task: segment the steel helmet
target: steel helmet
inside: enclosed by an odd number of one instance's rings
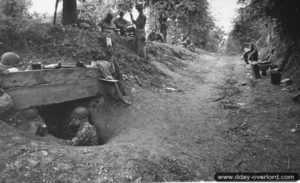
[[[72,113],[71,116],[74,117],[78,118],[79,119],[84,119],[89,117],[90,113],[89,109],[88,109],[84,107],[76,107]]]
[[[137,3],[135,8],[138,10],[142,10],[143,9],[143,5],[138,3],[138,5]]]
[[[12,52],[7,52],[3,54],[1,58],[1,65],[5,67],[13,67],[19,65],[20,65],[21,61],[20,63],[20,58],[16,53]]]

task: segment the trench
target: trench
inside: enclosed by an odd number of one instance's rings
[[[76,131],[73,130],[69,127],[70,115],[76,107],[82,106],[88,108],[91,112],[89,118],[90,123],[95,126],[99,137],[98,140],[98,145],[104,145],[116,134],[115,131],[106,128],[106,121],[99,118],[98,110],[95,110],[96,106],[103,109],[108,107],[106,106],[111,106],[112,103],[114,103],[114,99],[108,96],[104,96],[100,97],[96,97],[83,99],[45,106],[41,106],[37,107],[38,115],[41,116],[48,128],[48,133],[60,139],[66,139],[64,140],[71,139],[75,136]],[[99,105],[100,102],[100,107]]]

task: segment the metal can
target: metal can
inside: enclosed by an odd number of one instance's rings
[[[41,136],[45,136],[48,132],[48,127],[44,124],[42,125],[40,124],[37,129],[36,134],[37,135]]]

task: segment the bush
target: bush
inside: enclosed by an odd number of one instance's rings
[[[0,8],[1,14],[8,17],[17,18],[23,17],[24,15],[28,14],[28,9],[31,4],[31,0],[4,0],[0,1]]]

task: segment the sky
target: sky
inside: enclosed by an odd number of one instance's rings
[[[225,32],[229,32],[231,30],[232,26],[232,21],[234,18],[236,13],[236,9],[238,8],[237,4],[237,0],[207,0],[210,2],[211,10],[216,20],[216,24],[221,27],[222,27]],[[33,5],[32,6],[30,10],[32,12],[36,12],[41,14],[46,13],[50,14],[51,16],[54,12],[55,6],[55,0],[32,0]],[[60,4],[59,9],[61,9],[61,7],[62,3],[58,3]]]
[[[42,14],[46,13],[50,15],[54,14],[55,6],[55,4],[56,0],[32,0],[32,6],[29,11],[33,13],[34,12],[36,12]],[[59,5],[60,5],[58,9],[62,9],[61,8],[62,3],[59,3]]]
[[[229,32],[232,28],[232,22],[234,18],[236,15],[236,11],[238,7],[237,2],[237,0],[209,0],[211,8],[211,10],[216,20],[216,24],[221,27],[223,27],[223,29],[225,32]]]

